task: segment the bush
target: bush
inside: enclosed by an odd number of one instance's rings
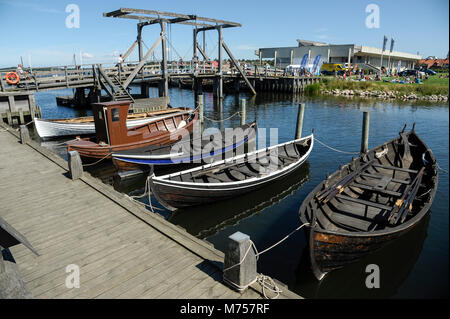
[[[306,86],[304,92],[306,95],[313,96],[318,95],[320,93],[320,89],[321,85],[319,83],[315,83]]]

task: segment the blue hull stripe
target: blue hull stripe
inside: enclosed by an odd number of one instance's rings
[[[200,160],[206,159],[229,151],[234,149],[243,144],[248,140],[248,135],[244,140],[227,147],[223,148],[218,151],[211,152],[206,154],[192,155],[190,157],[186,157],[173,159],[137,159],[120,157],[119,155],[114,155],[113,158],[120,161],[138,164],[149,165],[166,165],[182,163],[191,163],[195,161]]]

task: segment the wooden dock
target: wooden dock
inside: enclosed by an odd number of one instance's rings
[[[12,246],[11,251],[22,275],[34,298],[235,298],[261,298],[261,288],[256,282],[242,294],[231,289],[222,282],[222,271],[224,254],[205,241],[196,238],[177,226],[150,212],[134,201],[86,173],[80,180],[72,181],[68,176],[67,162],[58,156],[33,141],[23,145],[18,142],[18,132],[10,127],[0,123],[0,215],[12,226],[24,235],[38,252],[38,257],[22,245]],[[78,265],[80,270],[80,288],[66,288],[66,267],[72,264]],[[279,298],[301,298],[280,284],[283,293]]]

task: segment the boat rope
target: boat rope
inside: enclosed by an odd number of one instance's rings
[[[439,164],[436,163],[439,170],[440,170],[447,174],[450,173],[448,171],[440,167]]]
[[[421,198],[427,194],[431,192],[432,189],[429,189],[428,191],[419,196],[417,196],[417,198]]]
[[[91,166],[95,165],[99,163],[105,159],[112,154],[110,153],[108,153],[108,154],[104,156],[104,157],[93,163],[85,164],[83,164],[83,167]]]
[[[223,122],[228,120],[236,116],[237,115],[241,116],[241,112],[239,111],[235,112],[234,114],[227,118],[226,119],[218,120],[206,117],[207,116],[203,116],[204,118],[204,119],[214,122]]]
[[[314,140],[318,142],[324,146],[334,151],[341,153],[353,155],[357,154],[361,154],[358,152],[348,152],[340,150],[339,150],[328,145],[321,141],[316,137],[314,137]]]
[[[134,201],[147,207],[154,213],[154,210],[164,211],[166,210],[157,207],[153,207],[151,199],[151,195],[150,180],[154,175],[154,174],[150,175],[149,175],[146,180],[144,189],[144,193],[140,195],[131,195],[133,196],[125,195]],[[147,194],[148,198],[149,204],[144,203],[136,199],[140,199],[145,197]]]
[[[259,253],[256,246],[252,240],[250,240],[250,244],[245,253],[241,261],[238,263],[224,269],[223,270],[223,280],[235,288],[239,291],[243,291],[244,290],[257,281],[261,285],[264,297],[267,299],[275,299],[279,296],[282,291],[276,284],[273,279],[269,276],[261,274],[258,274],[255,279],[246,285],[239,285],[233,282],[226,278],[225,273],[227,271],[242,264],[250,251],[253,247],[255,254],[256,261],[258,261],[260,255],[266,252],[275,247],[284,241],[291,236],[291,235],[305,226],[310,225],[310,223],[304,223],[292,231],[287,235],[283,238],[274,244],[260,252]],[[275,296],[271,298],[266,295],[266,289],[276,294]]]

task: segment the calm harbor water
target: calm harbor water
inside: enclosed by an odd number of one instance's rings
[[[357,263],[331,273],[321,283],[317,282],[309,268],[309,262],[305,247],[306,243],[301,229],[284,242],[261,256],[258,262],[258,271],[277,279],[288,285],[290,289],[307,298],[431,298],[448,297],[448,281],[449,179],[447,173],[440,171],[438,190],[429,215],[415,231]],[[351,155],[335,152],[316,143],[307,163],[292,175],[259,191],[223,202],[176,212],[161,212],[168,220],[185,228],[189,232],[214,244],[217,249],[225,251],[228,236],[238,231],[248,234],[260,251],[280,240],[299,225],[298,210],[303,200],[312,189],[323,180],[327,172],[332,172],[351,159]],[[313,128],[317,139],[335,148],[348,152],[358,152],[360,147],[362,116],[362,111],[370,111],[370,126],[369,149],[395,137],[406,123],[409,128],[416,122],[416,131],[433,152],[441,168],[449,170],[449,109],[447,104],[423,104],[391,102],[371,100],[354,100],[332,97],[317,97],[301,100],[306,102],[303,129],[303,135],[309,134]],[[259,128],[278,128],[279,143],[294,139],[298,106],[301,98],[283,94],[260,94],[253,98],[244,94],[225,96],[222,118],[228,118],[239,110],[239,98],[247,98],[247,121],[257,120]],[[90,115],[88,111],[56,106],[56,94],[71,94],[71,90],[36,93],[36,103],[41,106],[44,119]],[[194,107],[194,95],[190,90],[170,89],[171,105]],[[381,274],[381,288],[368,290],[365,285],[365,267],[369,264],[378,264]],[[115,185],[118,190],[138,194],[143,192],[145,177],[141,177]],[[90,170],[92,174],[98,175],[108,182],[117,181],[112,164],[104,163]],[[212,94],[204,92],[205,116],[220,120],[219,107],[214,105]],[[46,142],[44,144],[65,157],[65,149],[57,145],[60,141]],[[240,118],[236,116],[222,123],[224,128],[240,125]],[[206,121],[205,125],[220,127],[219,123]],[[157,89],[151,89],[151,94],[156,97]],[[154,206],[160,207],[153,198]]]

